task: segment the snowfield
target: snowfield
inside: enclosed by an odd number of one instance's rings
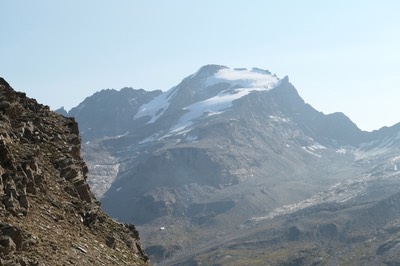
[[[216,96],[211,98],[191,105],[183,109],[189,111],[181,117],[179,121],[170,131],[173,132],[177,132],[189,127],[194,124],[196,119],[200,118],[203,114],[209,116],[220,114],[229,109],[233,105],[233,101],[237,100],[247,95],[252,92],[257,91],[264,91],[268,89],[262,88],[242,88],[234,90],[227,90],[220,93]]]
[[[243,69],[225,69],[221,69],[213,75],[207,78],[204,84],[204,88],[212,86],[221,83],[229,83],[231,88],[237,89],[224,91],[213,97],[203,101],[195,103],[183,109],[189,111],[182,116],[178,123],[170,130],[174,132],[188,127],[194,123],[194,120],[206,113],[209,115],[213,115],[221,113],[231,107],[233,101],[247,95],[253,91],[267,91],[277,86],[280,81],[275,75],[271,75],[269,71],[255,68],[251,70]],[[146,116],[151,117],[147,124],[156,122],[162,116],[169,106],[170,102],[178,91],[178,87],[174,87],[169,90],[164,92],[148,103],[141,106],[134,118],[135,120]]]
[[[268,71],[255,68],[251,70],[243,69],[223,69],[219,70],[216,74],[212,76],[207,79],[206,84],[209,86],[223,82],[228,83],[233,87],[237,86],[251,88],[261,88],[270,89],[276,86],[279,80],[275,75],[271,75]]]

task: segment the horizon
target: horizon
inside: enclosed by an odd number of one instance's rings
[[[397,51],[400,44],[400,20],[396,12],[400,7],[400,2],[392,0],[379,3],[372,1],[338,1],[331,3],[309,0],[300,3],[288,0],[277,3],[272,1],[253,1],[249,3],[238,1],[204,1],[200,3],[182,3],[178,1],[144,3],[135,1],[121,1],[116,5],[101,1],[72,1],[57,3],[47,0],[40,0],[33,3],[26,1],[1,3],[4,14],[0,19],[0,27],[4,41],[0,45],[0,74],[15,90],[23,92],[55,110],[63,106],[69,110],[96,92],[108,88],[118,90],[125,87],[149,90],[161,89],[166,90],[176,85],[185,77],[196,72],[201,66],[214,63],[234,68],[249,68],[256,67],[268,70],[280,78],[287,76],[305,101],[324,114],[341,112],[350,118],[360,129],[370,131],[398,123],[400,110],[397,100],[400,96],[400,79],[398,75],[400,68],[400,55]]]

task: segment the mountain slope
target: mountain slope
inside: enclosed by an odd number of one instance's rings
[[[110,136],[120,135],[124,134],[132,128],[141,126],[141,124],[132,123],[132,113],[136,113],[139,107],[144,103],[152,99],[161,93],[160,91],[147,92],[143,90],[134,90],[130,88],[124,88],[119,91],[109,89],[96,93],[91,97],[86,98],[81,104],[69,111],[68,115],[76,118],[79,123],[82,137],[85,141],[98,138]],[[109,121],[106,123],[103,121]]]
[[[141,224],[151,254],[154,250],[162,258],[190,245],[199,244],[216,232],[227,232],[253,216],[286,204],[296,202],[310,196],[323,187],[361,172],[352,165],[351,154],[337,152],[338,143],[350,144],[356,135],[364,134],[348,120],[324,115],[305,103],[287,78],[281,79],[267,71],[259,69],[230,69],[223,66],[207,65],[166,92],[148,92],[126,89],[118,93],[114,91],[102,91],[88,98],[72,112],[83,127],[94,120],[90,116],[97,115],[96,108],[103,107],[102,113],[120,116],[114,102],[132,102],[136,95],[142,95],[141,101],[123,115],[125,124],[119,125],[104,123],[96,126],[96,122],[89,127],[100,137],[86,137],[90,141],[85,146],[85,155],[89,162],[92,186],[101,197],[103,206],[109,214],[121,220]],[[354,136],[349,136],[339,131],[334,132],[326,130],[326,125],[340,125]],[[155,228],[169,226],[165,241],[159,242],[159,233]],[[191,239],[192,233],[201,231],[206,227],[212,229],[197,238]],[[110,136],[109,132],[122,126],[126,128]],[[292,193],[293,187],[298,187],[296,193]],[[332,164],[330,158],[335,158],[336,162]],[[94,107],[88,103],[97,103]],[[337,146],[324,146],[330,144]]]
[[[108,217],[101,209],[86,183],[88,169],[80,154],[80,139],[77,123],[71,118],[66,118],[50,111],[48,107],[44,106],[29,98],[23,93],[13,91],[6,81],[0,77],[0,199],[0,265],[147,265],[147,258],[139,242],[138,232],[133,225],[117,223]]]
[[[262,216],[256,216],[239,226],[232,232],[224,237],[210,241],[202,249],[185,253],[180,257],[168,261],[166,265],[196,265],[201,264],[236,265],[384,265],[396,265],[400,259],[398,245],[400,237],[399,231],[400,211],[399,173],[398,169],[399,159],[398,152],[392,152],[385,147],[385,152],[380,152],[379,156],[369,150],[358,150],[355,163],[367,171],[362,176],[343,181],[325,189],[305,200],[278,208]]]
[[[392,176],[397,172],[398,127],[384,128],[375,132],[363,132],[342,113],[324,114],[305,103],[287,77],[280,79],[268,71],[259,69],[230,69],[224,66],[206,65],[166,92],[150,92],[130,90],[130,97],[120,97],[127,92],[109,94],[106,90],[87,98],[85,102],[101,102],[104,98],[110,102],[119,102],[118,97],[129,103],[138,93],[143,97],[124,116],[124,130],[111,135],[112,130],[122,126],[105,123],[90,129],[98,134],[84,145],[84,155],[89,163],[89,182],[101,199],[103,208],[112,216],[120,220],[138,224],[149,254],[154,261],[166,264],[211,262],[218,261],[223,264],[247,259],[244,245],[259,233],[268,239],[270,234],[283,239],[278,233],[288,230],[287,217],[296,210],[306,215],[310,221],[328,209],[337,210],[337,204],[346,204],[339,209],[346,209],[346,218],[363,202],[367,213],[369,204],[385,201],[397,192]],[[320,220],[315,223],[292,225],[311,234]],[[333,223],[338,225],[347,219],[337,212],[339,221],[324,221],[322,216],[320,224]],[[238,248],[239,258],[230,254],[231,240]],[[89,123],[92,118],[76,115],[79,124]],[[299,239],[299,247],[303,244],[316,244],[309,238]],[[87,105],[80,111],[94,115],[96,111]],[[397,215],[388,214],[385,224],[389,225]],[[253,250],[266,249],[265,245],[255,242]],[[111,103],[107,113],[119,116]],[[270,261],[276,263],[290,261],[288,257]],[[376,197],[377,186],[386,197]],[[267,226],[272,219],[278,230]],[[275,246],[279,251],[286,240]],[[376,185],[380,179],[385,179],[381,187]],[[231,256],[233,260],[224,260],[224,256]],[[226,250],[215,254],[220,247]],[[329,247],[322,245],[321,252]],[[306,258],[303,265],[311,262]],[[363,238],[371,238],[366,233]],[[388,238],[383,236],[378,242]]]

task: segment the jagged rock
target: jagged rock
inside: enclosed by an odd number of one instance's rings
[[[16,250],[16,246],[14,242],[11,237],[7,236],[1,236],[0,239],[0,253],[6,254],[7,255],[15,251]]]
[[[395,240],[390,240],[384,243],[377,248],[376,253],[378,255],[382,255],[386,253],[392,249],[396,247],[396,249],[397,253],[400,249],[400,239],[393,239]]]
[[[106,237],[106,242],[105,242],[108,247],[114,249],[115,249],[116,243],[116,238],[112,235],[110,235]]]
[[[6,101],[1,101],[0,104],[0,110],[4,110],[10,107],[10,103]]]
[[[127,227],[114,221],[103,212],[86,182],[88,169],[81,156],[81,144],[77,122],[72,118],[66,118],[50,111],[48,106],[44,106],[29,98],[23,93],[16,92],[0,77],[0,222],[0,265],[15,265],[19,266],[50,265],[147,265],[148,258],[141,247],[137,231],[132,231]],[[76,251],[80,252],[78,257]]]
[[[0,161],[6,166],[12,164],[13,158],[12,154],[11,153],[7,147],[6,142],[5,140],[1,140],[0,138]]]
[[[11,247],[10,248],[14,249],[12,251],[20,250],[22,249],[23,235],[22,230],[18,228],[8,224],[0,224],[0,236],[4,239],[4,244],[6,244]]]

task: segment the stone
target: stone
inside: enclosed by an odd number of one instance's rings
[[[11,105],[9,102],[5,101],[1,101],[0,104],[0,110],[4,110],[9,108]]]
[[[29,98],[23,93],[16,92],[0,77],[0,247],[0,265],[9,266],[80,265],[91,265],[95,262],[99,262],[103,265],[148,265],[146,255],[139,249],[140,243],[134,238],[125,243],[124,239],[132,233],[106,215],[99,207],[86,182],[88,169],[81,155],[81,144],[78,127],[74,119],[63,117],[50,111],[48,106],[44,106]],[[111,252],[102,242],[115,249]],[[99,250],[99,244],[104,246]]]
[[[0,253],[7,254],[9,254],[15,251],[16,251],[16,246],[14,242],[11,237],[7,236],[1,236],[0,239]]]
[[[114,236],[110,235],[111,236],[107,236],[105,240],[106,245],[110,248],[114,249],[116,245],[116,238]]]

